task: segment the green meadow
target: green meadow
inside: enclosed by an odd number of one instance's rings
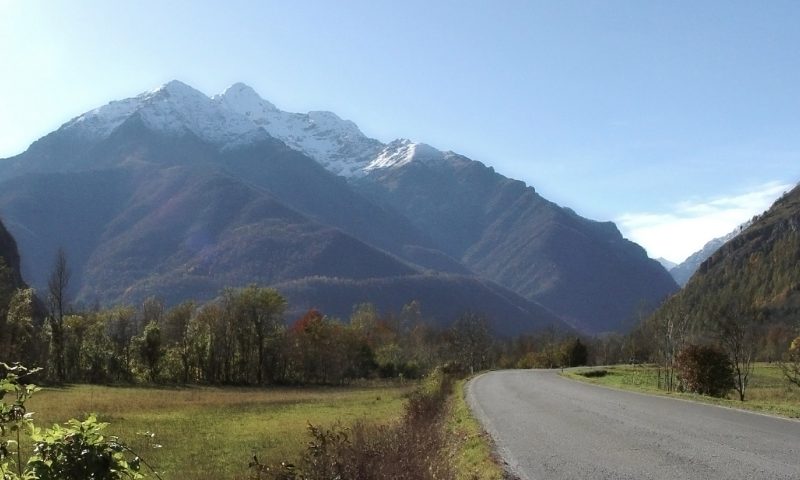
[[[61,388],[45,388],[28,402],[28,411],[33,412],[37,425],[46,426],[73,418],[82,419],[94,412],[101,421],[111,423],[106,431],[111,435],[117,435],[157,469],[164,479],[246,479],[248,463],[255,453],[263,464],[294,460],[307,444],[307,424],[332,425],[338,422],[347,425],[356,420],[381,423],[391,422],[401,417],[406,397],[416,383],[348,387],[278,388],[191,387],[169,388],[148,388],[78,385]],[[154,432],[154,437],[144,437],[143,432]]]

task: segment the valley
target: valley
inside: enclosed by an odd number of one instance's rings
[[[442,478],[500,478],[502,466],[492,459],[491,444],[464,404],[464,380],[470,378],[468,400],[513,471],[588,476],[583,463],[520,460],[495,426],[522,414],[496,409],[500,400],[477,401],[470,392],[489,377],[471,375],[485,370],[571,367],[645,360],[654,363],[640,370],[615,367],[591,382],[735,405],[795,416],[797,411],[796,291],[798,188],[786,193],[772,208],[726,237],[713,241],[670,273],[638,245],[624,238],[613,223],[589,220],[540,196],[532,187],[461,155],[402,139],[384,144],[363,135],[354,124],[328,112],[284,113],[241,83],[212,98],[176,80],[155,90],[84,113],[33,144],[26,152],[0,162],[0,314],[4,334],[0,347],[10,375],[15,362],[42,368],[30,375],[47,386],[28,403],[42,426],[74,418],[111,423],[107,431],[141,451],[159,478],[292,478],[295,462],[308,471],[321,468],[314,455],[329,455],[344,468],[360,463],[369,442],[394,453],[393,442],[413,440],[436,455],[405,451],[420,471],[439,471]],[[729,400],[679,392],[688,389],[685,351],[708,345],[718,349],[731,373],[716,373]],[[550,374],[529,372],[542,391],[529,391],[521,402],[560,391]],[[644,467],[595,461],[609,479]],[[778,476],[794,467],[783,458],[770,463]],[[303,452],[308,424],[313,441],[326,445]],[[691,471],[727,469],[701,460]],[[447,440],[449,432],[465,430],[464,441]],[[519,379],[523,371],[488,376]],[[390,473],[392,462],[369,467]],[[655,447],[651,455],[680,455]],[[159,430],[157,441],[138,433]],[[603,395],[582,391],[589,403]],[[755,367],[755,360],[779,363]]]

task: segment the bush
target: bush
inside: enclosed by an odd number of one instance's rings
[[[723,397],[734,388],[734,381],[732,367],[726,354],[717,348],[709,345],[689,345],[676,356],[676,367],[682,388],[686,391],[717,397]]]
[[[42,430],[34,425],[32,414],[26,411],[25,403],[39,389],[34,385],[25,383],[25,378],[37,372],[18,365],[10,366],[0,362],[0,479],[7,480],[36,479],[41,480],[121,480],[146,478],[140,471],[140,464],[144,462],[115,437],[107,437],[102,433],[107,424],[98,422],[95,416],[89,416],[85,421],[71,420],[62,426],[56,425],[51,428]],[[20,443],[21,433],[26,432],[34,446],[33,452],[25,461]]]
[[[591,370],[582,372],[578,372],[578,374],[587,378],[598,378],[606,376],[608,373],[608,371],[603,369],[594,369],[596,370]]]
[[[784,355],[783,361],[779,365],[784,375],[788,381],[797,386],[800,387],[800,337],[796,337],[791,343],[788,351]]]

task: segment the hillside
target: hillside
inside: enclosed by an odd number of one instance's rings
[[[701,320],[715,303],[736,299],[735,303],[743,308],[754,309],[768,322],[783,322],[790,325],[795,323],[800,313],[800,214],[800,187],[796,187],[774,203],[768,211],[755,219],[751,225],[721,247],[701,264],[697,272],[689,281],[682,291],[675,295],[657,314],[666,311],[667,307],[676,307]]]
[[[446,327],[454,320],[464,313],[486,314],[495,333],[510,336],[534,331],[545,327],[562,325],[560,318],[534,302],[528,301],[510,291],[499,286],[470,276],[450,275],[409,275],[389,278],[358,280],[317,277],[302,279],[275,285],[278,290],[287,297],[292,310],[291,315],[298,317],[307,310],[324,305],[326,314],[340,318],[348,318],[355,304],[366,302],[373,303],[380,312],[398,314],[411,297],[420,302],[424,316],[437,326]]]
[[[8,231],[3,223],[0,221],[0,296],[4,296],[2,292],[8,292],[14,289],[23,287],[24,283],[21,275],[20,266],[20,259],[15,240]],[[0,304],[0,313],[6,307]]]
[[[623,238],[613,223],[588,220],[543,198],[522,182],[507,178],[479,162],[455,154],[418,147],[403,160],[396,162],[392,168],[372,168],[366,176],[352,180],[357,189],[377,202],[393,207],[406,215],[419,229],[429,233],[445,253],[460,260],[473,271],[504,286],[530,300],[536,301],[558,314],[574,327],[585,331],[598,332],[624,329],[627,322],[641,309],[652,309],[678,288],[665,269],[656,261],[649,258],[641,247]],[[396,148],[398,158],[410,144],[401,142],[387,148]]]
[[[11,301],[16,290],[25,286],[20,273],[20,260],[15,240],[7,230],[2,222],[0,222],[0,353],[8,357],[8,353],[6,343],[8,336],[3,330],[7,329],[6,320],[6,315]],[[10,358],[3,358],[2,361],[12,361]]]

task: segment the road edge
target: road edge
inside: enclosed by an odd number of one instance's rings
[[[476,381],[482,377],[493,372],[493,371],[481,373],[469,379],[464,387],[464,391],[466,402],[473,415],[490,438],[491,442],[491,447],[494,453],[502,463],[502,466],[505,473],[504,477],[508,480],[536,480],[524,474],[519,467],[518,463],[507,449],[499,444],[497,432],[486,414],[475,397],[473,390],[473,386]]]

